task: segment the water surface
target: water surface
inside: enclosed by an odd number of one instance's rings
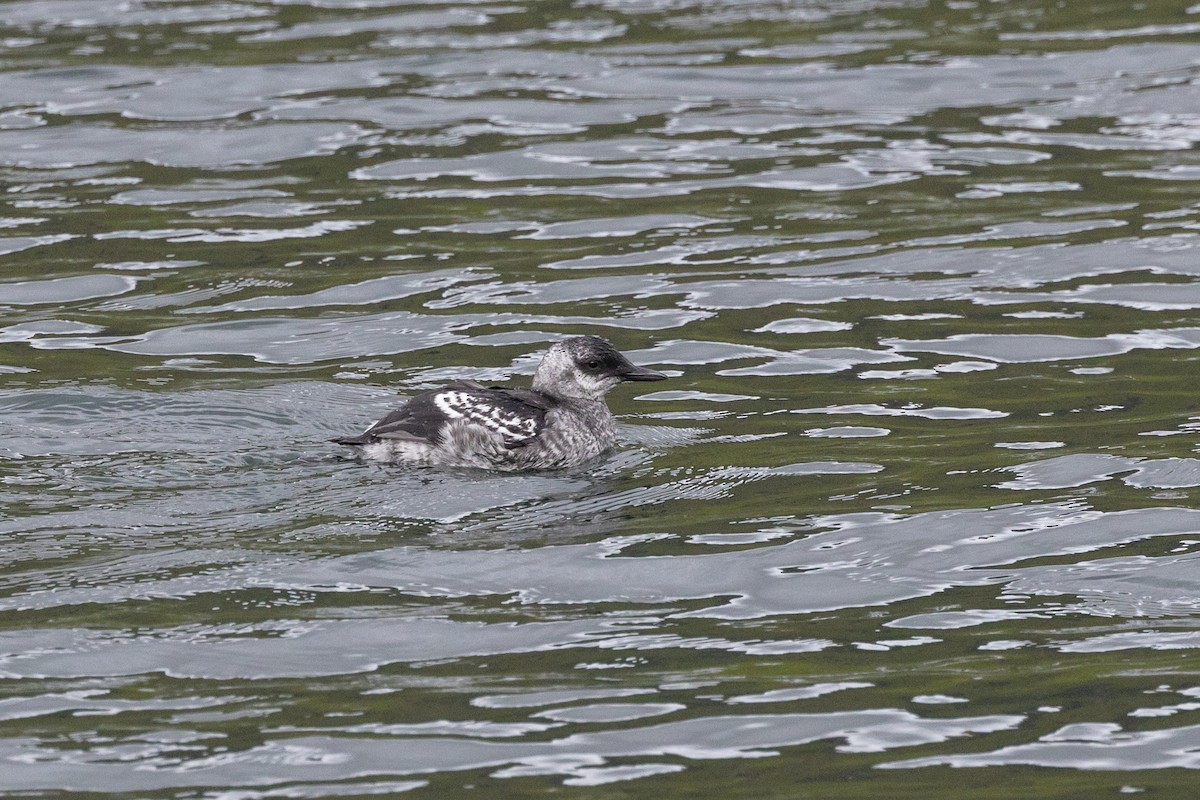
[[[229,798],[401,796],[940,797],[1095,797],[1189,786],[1200,741],[1200,527],[1195,374],[1200,347],[1200,44],[1200,8],[1181,3],[917,2],[517,2],[11,0],[0,4],[0,786],[7,796]],[[348,460],[328,438],[360,430],[408,395],[455,377],[523,383],[550,342],[577,333],[601,334],[672,381],[614,391],[622,447],[586,469],[518,475],[408,470]]]

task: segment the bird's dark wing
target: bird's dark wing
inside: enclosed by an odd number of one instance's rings
[[[521,448],[534,440],[544,427],[547,404],[540,402],[540,397],[528,391],[491,388],[455,388],[437,392],[434,396],[434,402],[448,419],[456,419],[501,435],[507,448]]]
[[[544,412],[554,407],[555,403],[551,398],[528,389],[495,387],[490,387],[488,391],[502,395],[512,401]]]
[[[432,443],[437,441],[438,433],[446,420],[435,404],[433,399],[437,392],[430,392],[416,396],[399,408],[391,412],[376,422],[360,435],[335,439],[332,441],[347,445],[366,445],[385,439],[404,439],[416,442]]]
[[[545,414],[552,404],[541,396],[527,390],[486,388],[474,382],[462,381],[438,390],[418,395],[403,406],[384,417],[359,436],[335,440],[341,444],[362,445],[385,439],[417,441],[433,444],[439,443],[444,427],[454,421],[477,427],[500,435],[508,448],[520,448],[533,441],[545,425]]]

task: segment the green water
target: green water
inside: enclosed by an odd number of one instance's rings
[[[0,7],[0,795],[55,798],[510,797],[1015,797],[1189,796],[1200,734],[1197,408],[1194,373],[1200,342],[1199,12],[1185,3],[903,2],[445,2],[9,0]],[[622,444],[598,462],[567,472],[496,475],[363,464],[327,440],[359,431],[413,394],[457,377],[522,386],[552,341],[596,333],[671,380],[613,391]]]

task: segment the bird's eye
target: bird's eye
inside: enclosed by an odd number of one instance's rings
[[[587,368],[593,370],[598,370],[601,365],[600,361],[596,359],[590,359],[586,364]]]

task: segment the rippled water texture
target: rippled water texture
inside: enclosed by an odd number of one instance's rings
[[[1029,797],[1190,796],[1200,762],[1200,399],[1200,6],[1183,2],[633,0],[397,3],[386,0],[7,0],[0,12],[0,794],[36,798],[624,797]],[[584,470],[516,475],[410,470],[355,462],[327,439],[359,431],[410,394],[454,377],[524,383],[549,342],[574,333],[600,334],[671,381],[616,389],[621,448]]]

